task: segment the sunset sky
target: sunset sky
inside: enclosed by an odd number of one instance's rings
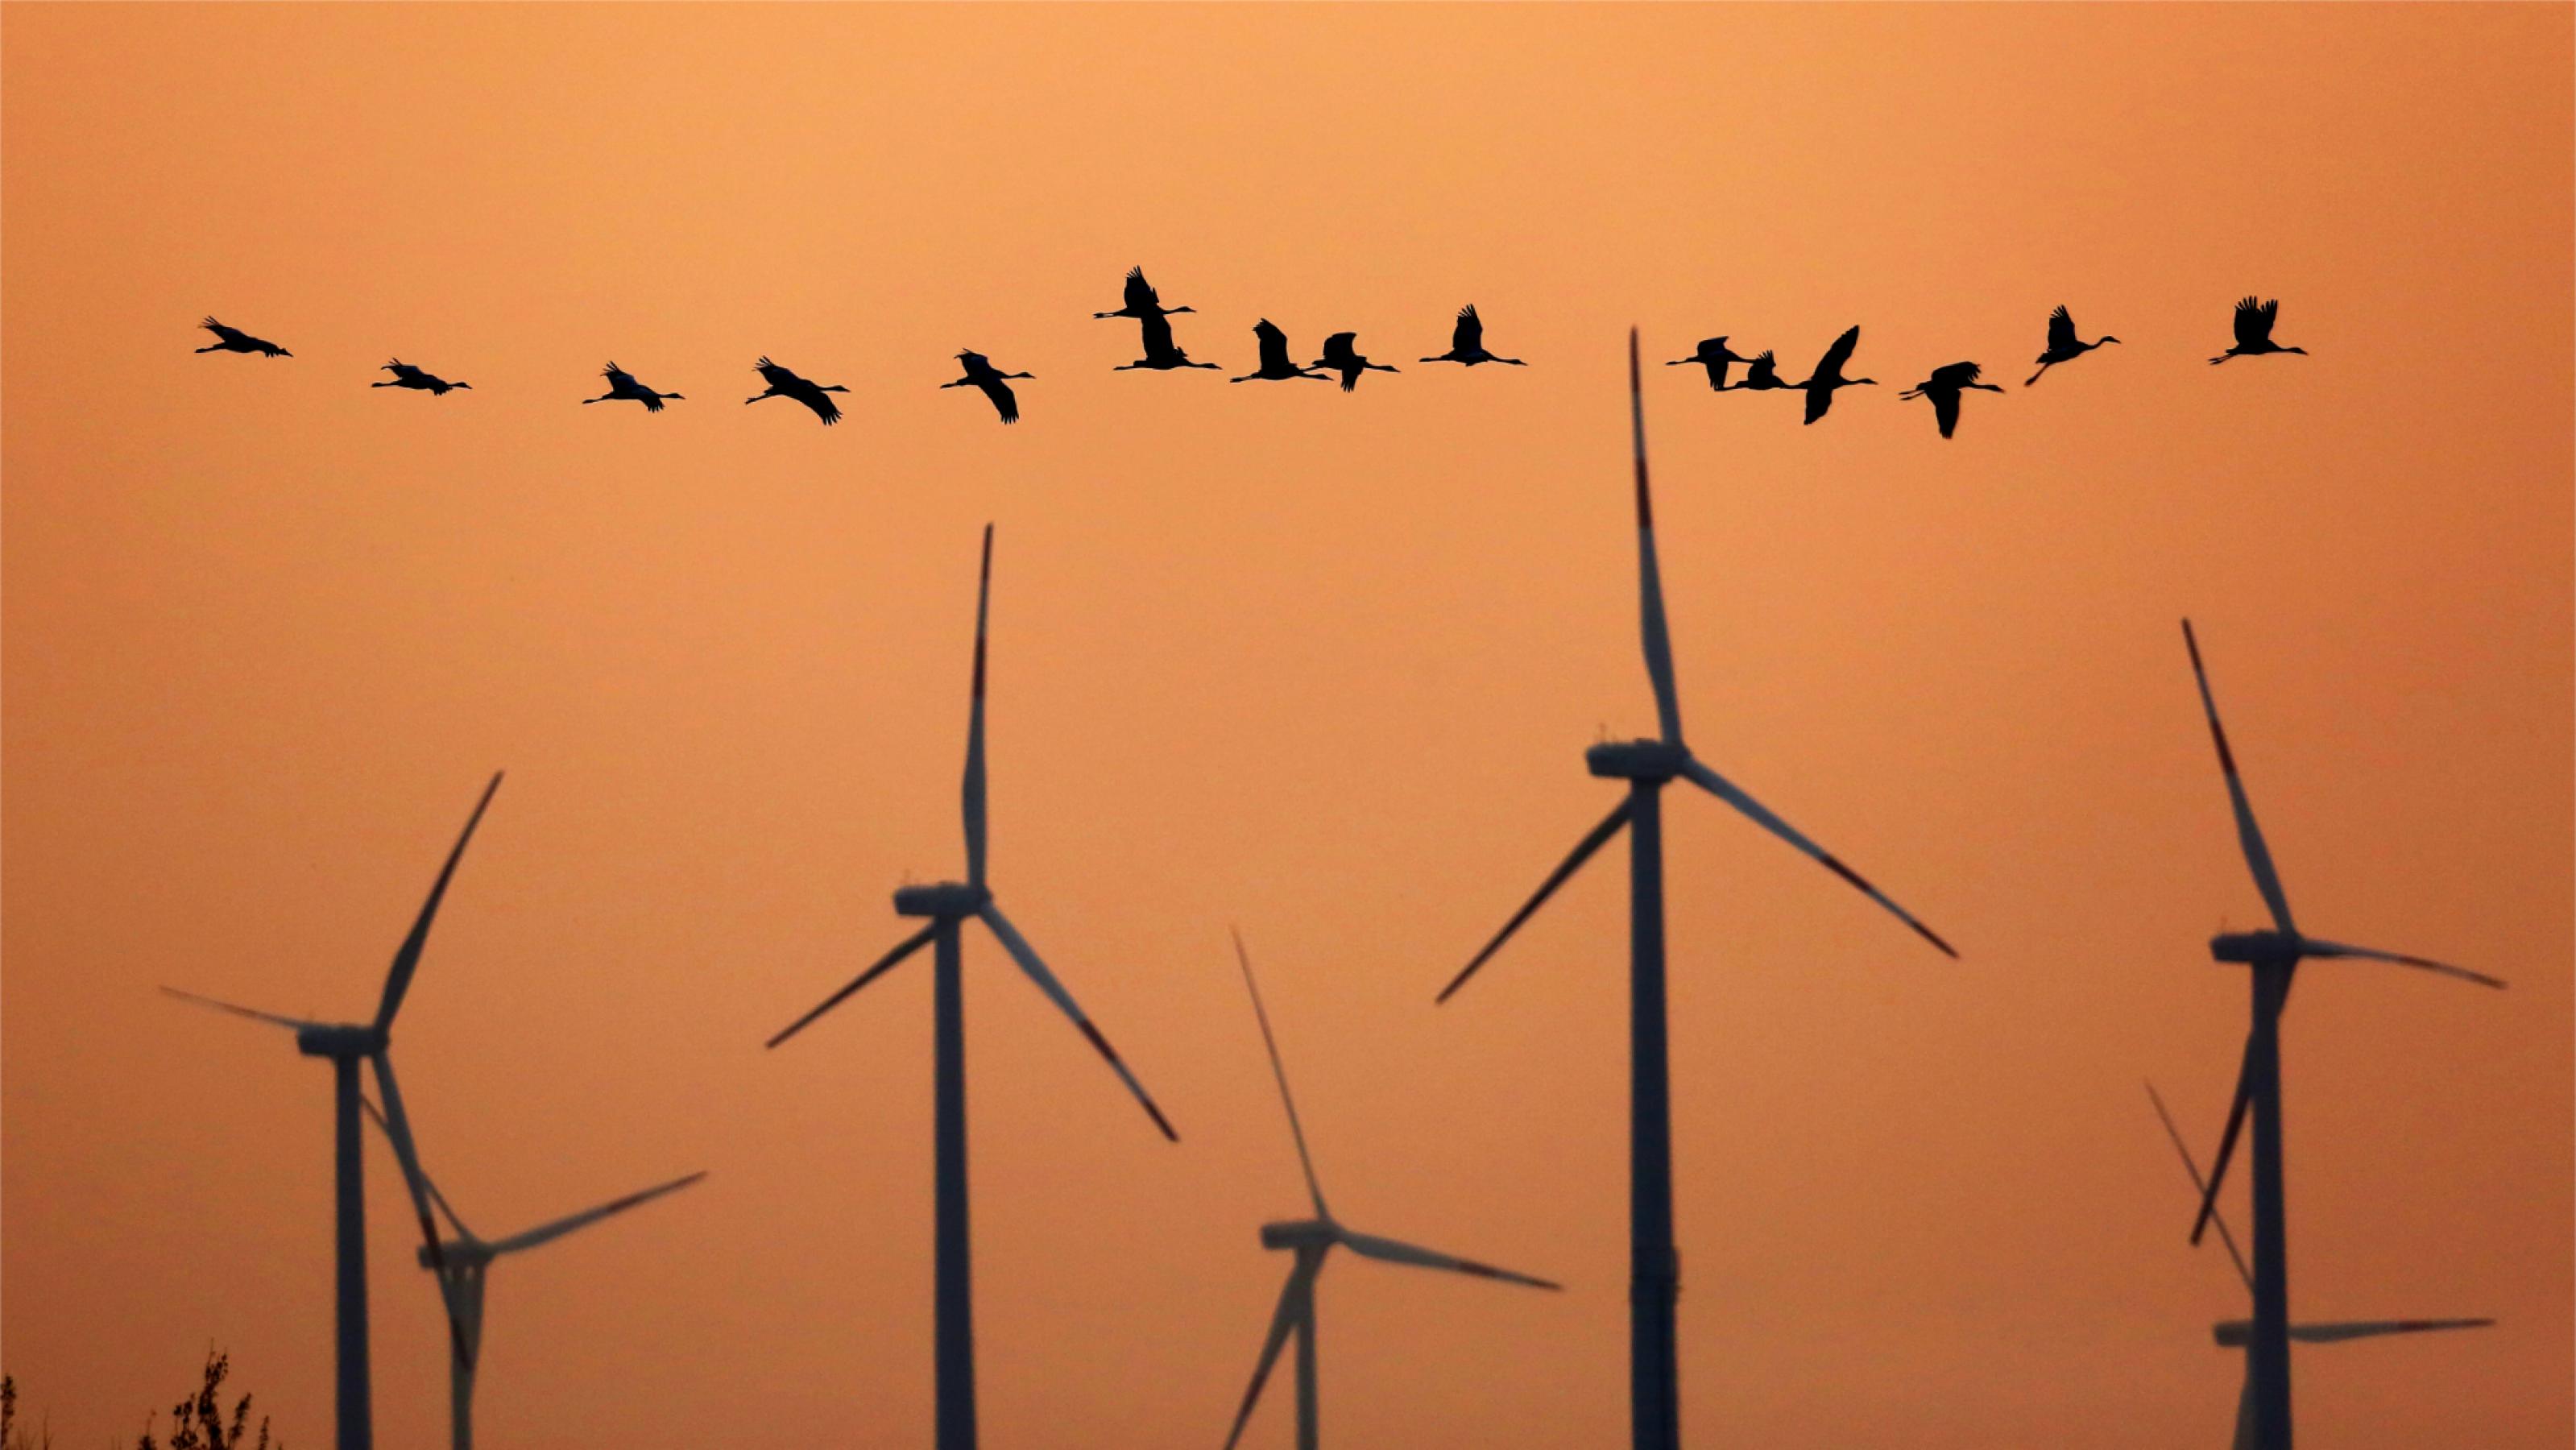
[[[1324,1432],[1344,1444],[1597,1450],[1627,1433],[1625,846],[1613,846],[1454,1001],[1431,998],[1615,797],[1580,751],[1654,726],[1638,650],[1623,369],[1630,324],[1657,362],[1721,332],[1797,377],[1854,322],[1860,387],[1811,428],[1786,395],[1711,394],[1697,369],[1651,368],[1645,401],[1682,705],[1701,753],[1956,942],[1957,963],[1711,799],[1677,790],[1665,805],[1684,1433],[1696,1445],[2223,1446],[2241,1370],[2209,1325],[2250,1311],[2145,1100],[2152,1077],[2208,1154],[2246,1029],[2247,983],[2205,940],[2260,923],[2178,628],[2193,618],[2246,780],[2304,928],[2503,975],[2503,994],[2367,963],[2309,966],[2284,1020],[2293,1317],[2496,1316],[2496,1329],[2297,1351],[2303,1447],[2570,1443],[2576,522],[2576,13],[2564,6],[898,8],[14,5],[0,12],[0,584],[6,912],[0,920],[0,1361],[66,1446],[132,1436],[219,1345],[290,1444],[331,1438],[330,1074],[274,1033],[157,996],[167,983],[291,1014],[357,1019],[487,775],[510,772],[448,898],[395,1042],[427,1167],[487,1235],[704,1167],[705,1184],[493,1270],[477,1420],[487,1444],[926,1444],[931,1436],[930,979],[925,956],[774,1053],[760,1044],[905,934],[887,893],[955,875],[977,532],[992,520],[992,876],[1013,915],[1174,1120],[1174,1147],[987,937],[966,946],[981,1421],[991,1447],[1215,1446],[1225,1434],[1287,1266],[1255,1233],[1306,1203],[1226,928],[1250,943],[1327,1194],[1351,1225],[1564,1281],[1561,1297],[1338,1257],[1320,1283]],[[445,1335],[391,1154],[367,1146],[377,1443],[446,1444]],[[1343,328],[1399,376],[1236,387],[1266,316],[1303,356]],[[1135,373],[1136,325],[1092,320],[1142,262],[1207,372]],[[1899,389],[1960,358],[1988,369],[1953,442]],[[755,394],[760,355],[850,389],[839,428]],[[2250,291],[2310,355],[2208,364]],[[961,347],[1028,373],[1016,428],[950,381]],[[1471,300],[1516,368],[1422,366]],[[2055,304],[2109,346],[2022,388]],[[207,313],[292,348],[291,361],[193,352]],[[683,403],[582,407],[611,357]],[[475,385],[445,398],[367,386],[392,355]],[[1292,1443],[1284,1378],[1247,1442]]]

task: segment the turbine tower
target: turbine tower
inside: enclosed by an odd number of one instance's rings
[[[1074,1024],[1132,1093],[1167,1140],[1179,1141],[1169,1122],[1100,1032],[999,907],[986,883],[986,786],[984,752],[985,656],[992,536],[990,524],[984,528],[966,764],[962,791],[967,881],[902,887],[893,894],[896,912],[929,923],[766,1043],[774,1048],[927,944],[935,944],[933,1050],[934,1085],[936,1450],[970,1450],[976,1443],[962,1013],[961,926],[969,917],[981,920],[1025,974]]]
[[[1633,453],[1644,657],[1658,707],[1660,733],[1656,738],[1594,745],[1585,756],[1592,775],[1627,781],[1628,792],[1436,999],[1446,1002],[1562,884],[1623,827],[1631,831],[1631,1359],[1633,1444],[1640,1450],[1675,1450],[1679,1443],[1675,1315],[1680,1265],[1672,1234],[1671,1147],[1665,1001],[1660,791],[1676,777],[1687,779],[1809,856],[1906,923],[1945,955],[1957,956],[1945,941],[1847,866],[1697,758],[1684,742],[1655,549],[1643,427],[1637,333],[1632,327],[1629,343]]]
[[[2254,1125],[2254,1312],[2247,1355],[2258,1450],[2291,1450],[2292,1433],[2281,1088],[2278,1023],[2297,964],[2304,958],[2373,960],[2408,966],[2500,989],[2502,980],[2419,957],[2347,945],[2304,935],[2294,924],[2283,888],[2254,816],[2222,727],[2189,620],[2182,627],[2205,713],[2228,790],[2242,851],[2274,924],[2273,930],[2219,934],[2209,942],[2214,960],[2251,967],[2252,1020],[2231,1110],[2190,1240],[2198,1245],[2215,1210],[2216,1197],[2250,1107]]]
[[[707,1176],[702,1170],[495,1241],[484,1241],[467,1228],[423,1168],[420,1181],[439,1213],[447,1220],[457,1237],[442,1244],[425,1244],[418,1255],[422,1266],[436,1275],[444,1307],[462,1332],[450,1341],[451,1437],[454,1450],[472,1450],[472,1398],[480,1355],[485,1282],[490,1264],[498,1257],[532,1248],[695,1183]],[[369,1117],[391,1142],[392,1131],[371,1100],[363,1102]]]
[[[2333,1322],[2289,1325],[2288,1338],[2301,1343],[2332,1343],[2395,1335],[2493,1326],[2492,1317]],[[2250,1353],[2247,1353],[2231,1450],[2259,1450]],[[2181,1158],[2197,1195],[2207,1189],[2196,1163],[2153,1084],[2146,1089],[2167,1134]],[[2250,1350],[2252,1321],[2237,1318],[2213,1325],[2213,1339],[2222,1348]],[[2251,1295],[2255,1281],[2222,1215],[2212,1217],[2240,1280]]]
[[[1562,1289],[1555,1283],[1389,1239],[1350,1231],[1332,1216],[1320,1191],[1275,1042],[1239,932],[1234,943],[1288,1117],[1315,1212],[1313,1219],[1264,1223],[1259,1232],[1264,1248],[1292,1251],[1295,1256],[1260,1357],[1226,1443],[1226,1450],[1236,1446],[1290,1332],[1297,1335],[1298,1450],[1317,1450],[1318,1430],[1315,1281],[1331,1248],[1339,1244],[1364,1257],[1456,1272],[1552,1290]]]
[[[438,1241],[389,1053],[390,1028],[410,986],[443,895],[502,776],[494,774],[439,873],[412,928],[394,955],[374,1019],[362,1024],[333,1024],[286,1017],[164,986],[165,994],[292,1031],[299,1052],[331,1061],[335,1076],[335,1207],[337,1363],[336,1421],[338,1450],[370,1450],[372,1438],[358,1077],[360,1062],[371,1063],[385,1104],[388,1130],[421,1226],[427,1256],[439,1259]],[[452,1346],[470,1359],[463,1328],[451,1312],[449,1324]]]

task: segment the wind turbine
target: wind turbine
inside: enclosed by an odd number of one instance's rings
[[[454,1230],[457,1238],[441,1244],[425,1244],[418,1255],[422,1266],[437,1275],[443,1303],[462,1333],[451,1341],[451,1439],[455,1450],[470,1450],[472,1443],[472,1398],[480,1354],[485,1280],[491,1262],[498,1257],[532,1248],[693,1184],[707,1176],[703,1170],[608,1202],[495,1241],[485,1241],[468,1229],[423,1169],[420,1180],[429,1197]],[[373,1102],[362,1100],[368,1114],[391,1143],[394,1134]]]
[[[289,1018],[164,986],[165,994],[289,1030],[303,1055],[328,1058],[335,1072],[335,1202],[337,1366],[336,1423],[339,1450],[370,1450],[372,1439],[358,1076],[360,1062],[372,1063],[389,1122],[387,1134],[399,1161],[422,1228],[426,1254],[435,1262],[440,1258],[439,1243],[389,1054],[390,1028],[412,981],[436,913],[457,866],[503,776],[496,771],[442,867],[413,926],[393,957],[375,1017],[364,1024],[337,1024]],[[454,1349],[471,1360],[463,1326],[451,1311],[448,1324]]]
[[[2292,1433],[2278,1021],[2297,965],[2304,958],[2354,958],[2405,965],[2494,988],[2506,986],[2500,979],[2419,957],[2353,946],[2306,936],[2294,924],[2282,885],[2255,818],[2222,727],[2189,620],[2182,623],[2199,691],[2229,793],[2242,851],[2274,922],[2274,930],[2219,934],[2209,944],[2215,961],[2249,965],[2252,985],[2251,1024],[2230,1114],[2190,1238],[2198,1245],[2215,1211],[2216,1197],[2250,1106],[2254,1122],[2254,1316],[2249,1333],[2249,1381],[2258,1450],[2291,1450]]]
[[[1167,1140],[1178,1142],[1177,1134],[1124,1062],[999,907],[986,883],[986,786],[984,752],[985,656],[992,536],[989,523],[983,536],[968,744],[962,792],[967,881],[901,887],[893,894],[897,914],[929,921],[839,990],[767,1041],[772,1049],[924,946],[935,943],[933,1057],[934,1082],[936,1444],[939,1450],[970,1450],[976,1441],[962,1022],[961,925],[970,917],[981,920],[1029,979],[1069,1018],[1132,1093]]]
[[[2449,1318],[2335,1322],[2289,1325],[2288,1336],[2300,1343],[2323,1344],[2394,1335],[2492,1326],[2493,1318]],[[2244,1374],[2231,1450],[2259,1450],[2250,1351]],[[2152,1082],[2146,1088],[2167,1135],[2184,1163],[2196,1194],[2207,1188],[2196,1163]],[[2214,1341],[2222,1348],[2250,1349],[2252,1320],[2225,1320],[2213,1326]],[[2222,1216],[2212,1215],[2240,1280],[2251,1294],[2255,1280]]]
[[[1260,1357],[1226,1443],[1227,1450],[1235,1447],[1290,1332],[1297,1335],[1298,1450],[1314,1450],[1318,1443],[1317,1363],[1314,1283],[1331,1248],[1344,1245],[1363,1257],[1452,1271],[1551,1290],[1562,1289],[1556,1283],[1345,1228],[1328,1210],[1315,1174],[1275,1042],[1239,932],[1234,943],[1288,1117],[1315,1212],[1313,1219],[1264,1223],[1259,1232],[1264,1248],[1292,1251],[1295,1256]]]
[[[1658,738],[1598,744],[1585,753],[1592,775],[1628,782],[1628,795],[1584,837],[1520,910],[1438,995],[1444,1003],[1598,850],[1624,827],[1631,831],[1631,1307],[1632,1435],[1638,1450],[1671,1450],[1679,1444],[1675,1311],[1679,1269],[1672,1233],[1671,1145],[1666,1041],[1660,791],[1677,776],[1689,780],[1810,857],[1895,915],[1947,956],[1958,955],[1943,939],[1832,855],[1697,758],[1684,742],[1654,543],[1642,414],[1637,333],[1631,328],[1629,362],[1643,650],[1661,721]]]

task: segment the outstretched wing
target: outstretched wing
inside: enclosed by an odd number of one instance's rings
[[[1475,305],[1471,303],[1463,307],[1458,314],[1453,331],[1453,351],[1463,353],[1481,350],[1482,324]]]
[[[1933,403],[1940,432],[1945,439],[1952,437],[1959,417],[1961,404],[1960,393],[1954,388],[1934,388],[1925,390],[1927,395]]]
[[[606,365],[602,375],[614,392],[641,392],[640,386],[635,378],[612,361]]]
[[[766,355],[757,361],[756,370],[772,388],[779,388],[796,381],[802,381],[792,371],[776,364]]]
[[[1956,390],[1977,381],[1981,374],[1979,365],[1971,361],[1963,361],[1936,368],[1930,376],[1930,387],[1934,389]]]
[[[2046,351],[2056,353],[2072,350],[2076,344],[2076,330],[2066,306],[2060,305],[2051,314],[2048,324]]]
[[[1259,321],[1254,328],[1259,346],[1260,369],[1265,372],[1291,370],[1293,366],[1289,360],[1284,332],[1266,318]]]
[[[1159,312],[1152,312],[1139,318],[1141,339],[1145,360],[1158,361],[1171,357],[1176,351],[1172,327],[1167,317]]]
[[[2233,318],[2233,330],[2239,348],[2258,345],[2268,340],[2276,321],[2279,304],[2277,299],[2259,302],[2255,296],[2248,295],[2237,303]]]
[[[1355,355],[1355,332],[1347,331],[1329,335],[1324,344],[1322,356],[1328,364],[1337,365],[1343,360]]]
[[[1860,328],[1855,325],[1841,335],[1827,351],[1817,366],[1816,375],[1838,377],[1855,350]]]
[[[1123,297],[1126,308],[1142,311],[1160,306],[1157,291],[1147,280],[1139,265],[1131,269],[1125,279]]]
[[[1748,368],[1746,385],[1767,385],[1778,382],[1775,353],[1766,349],[1754,358]]]

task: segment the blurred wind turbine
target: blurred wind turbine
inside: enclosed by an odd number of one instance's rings
[[[976,1442],[962,1023],[961,924],[969,917],[980,919],[1033,983],[1069,1018],[1133,1094],[1166,1139],[1177,1142],[1177,1134],[1127,1066],[996,903],[986,884],[986,787],[984,753],[985,655],[992,533],[988,523],[983,538],[967,757],[962,791],[967,881],[900,887],[893,895],[898,915],[928,919],[928,925],[901,942],[834,994],[767,1041],[772,1049],[927,944],[934,944],[934,1059],[936,1444],[939,1450],[969,1450]]]
[[[2190,1239],[2198,1245],[2215,1212],[2217,1194],[2250,1107],[2254,1123],[2254,1316],[2249,1333],[2249,1382],[2258,1450],[2290,1450],[2292,1434],[2278,1022],[2295,969],[2302,958],[2354,958],[2405,965],[2495,988],[2506,985],[2496,978],[2418,957],[2305,937],[2294,924],[2280,880],[2254,816],[2220,720],[2189,620],[2182,626],[2204,710],[2227,785],[2242,851],[2274,922],[2274,930],[2219,934],[2209,942],[2214,960],[2251,967],[2252,1021],[2231,1109]]]
[[[1671,1151],[1664,972],[1660,790],[1676,777],[1688,779],[1818,862],[1896,916],[1947,956],[1958,954],[1940,937],[1832,855],[1698,759],[1684,743],[1654,540],[1643,428],[1637,333],[1631,328],[1629,359],[1643,649],[1661,720],[1659,738],[1597,744],[1585,753],[1592,775],[1628,781],[1629,793],[1576,847],[1494,937],[1438,995],[1444,1003],[1593,855],[1624,827],[1631,830],[1631,1351],[1633,1444],[1641,1450],[1673,1450],[1679,1443],[1675,1310],[1679,1272],[1672,1232]]]
[[[501,1256],[532,1248],[695,1183],[707,1176],[703,1170],[611,1201],[495,1241],[484,1241],[467,1228],[423,1169],[420,1182],[458,1237],[443,1244],[425,1244],[418,1254],[421,1265],[437,1275],[443,1304],[462,1333],[450,1341],[451,1437],[454,1450],[470,1450],[472,1443],[472,1399],[480,1350],[485,1279],[491,1262]],[[392,1143],[394,1133],[372,1101],[363,1102],[369,1116]]]
[[[2288,1338],[2303,1343],[2331,1343],[2393,1335],[2492,1326],[2493,1318],[2455,1318],[2333,1322],[2289,1325]],[[2214,1341],[2221,1347],[2248,1350],[2231,1450],[2260,1450],[2256,1426],[2250,1351],[2252,1320],[2225,1320],[2213,1326]],[[2167,1134],[2184,1163],[2196,1193],[2205,1191],[2206,1186],[2196,1163],[2159,1094],[2150,1081],[2146,1089]],[[2222,1216],[2212,1215],[2239,1278],[2251,1294],[2255,1282]]]
[[[389,1122],[387,1133],[402,1168],[424,1237],[424,1256],[440,1262],[439,1242],[389,1054],[390,1028],[410,986],[443,895],[502,777],[495,773],[441,869],[414,924],[393,958],[374,1019],[364,1024],[333,1024],[281,1016],[167,987],[167,995],[287,1029],[304,1055],[329,1058],[335,1071],[335,1203],[337,1355],[336,1442],[340,1450],[369,1450],[372,1442],[358,1073],[361,1060],[372,1064]],[[448,1323],[454,1351],[471,1360],[464,1328],[451,1311]]]
[[[1283,1100],[1315,1212],[1313,1219],[1264,1223],[1259,1232],[1264,1248],[1290,1250],[1295,1256],[1260,1357],[1226,1443],[1227,1450],[1235,1447],[1290,1332],[1297,1334],[1298,1447],[1313,1450],[1318,1443],[1317,1373],[1314,1283],[1332,1246],[1343,1245],[1364,1257],[1451,1271],[1551,1290],[1562,1289],[1556,1283],[1347,1229],[1332,1216],[1321,1193],[1272,1032],[1238,931],[1233,940]]]

